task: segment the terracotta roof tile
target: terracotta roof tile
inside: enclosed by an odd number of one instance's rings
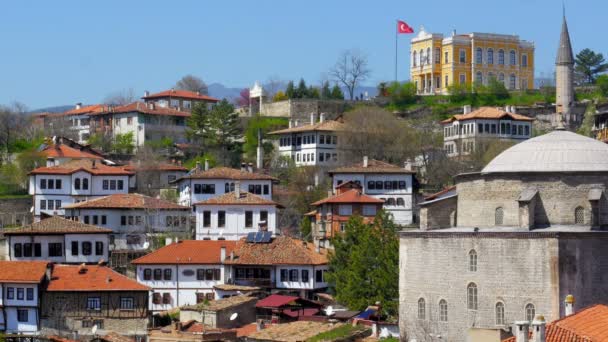
[[[436,199],[443,195],[447,194],[447,193],[456,189],[456,187],[454,184],[453,186],[449,186],[442,190],[433,194],[429,195],[424,198],[424,201],[428,201]]]
[[[502,119],[509,118],[516,121],[534,121],[534,119],[520,114],[512,113],[507,112],[502,109],[494,107],[482,107],[478,109],[467,114],[460,114],[454,115],[450,118],[441,122],[444,123],[449,123],[455,121],[461,121],[473,119]]]
[[[41,220],[20,228],[8,229],[4,231],[4,235],[34,235],[57,234],[96,234],[111,233],[112,230],[67,219],[56,216],[52,216],[52,217]]]
[[[184,90],[176,90],[172,89],[168,90],[142,97],[144,99],[152,99],[170,97],[180,98],[194,100],[214,102],[219,102],[219,99],[206,95],[195,92]]]
[[[268,133],[272,135],[294,133],[306,132],[319,131],[330,131],[328,132],[344,131],[346,126],[342,121],[336,120],[329,120],[322,122],[318,122],[314,124],[294,127],[275,131]]]
[[[100,208],[123,209],[157,209],[180,210],[189,210],[189,207],[181,206],[172,202],[153,197],[146,196],[141,194],[130,193],[128,194],[114,194],[90,200],[64,206],[65,209],[86,209]]]
[[[152,115],[170,116],[181,117],[189,117],[192,115],[190,113],[166,107],[162,107],[156,104],[151,104],[140,102],[134,102],[132,103],[115,107],[107,106],[104,111],[96,113],[92,113],[91,115],[96,115],[115,114],[135,112]]]
[[[189,310],[200,311],[204,310],[209,311],[219,311],[246,303],[255,301],[259,300],[255,297],[243,295],[238,295],[225,298],[215,300],[207,302],[202,302],[195,305],[190,305],[181,307],[181,310]]]
[[[99,160],[104,159],[97,155],[87,152],[70,147],[64,144],[54,144],[46,147],[42,150],[40,152],[42,155],[48,158],[60,158],[83,159],[95,159]]]
[[[341,194],[335,195],[321,200],[316,202],[312,203],[313,206],[318,206],[322,204],[331,203],[358,203],[379,204],[383,204],[384,202],[383,200],[372,197],[361,193],[361,191],[357,189],[351,189]]]
[[[226,260],[226,264],[245,265],[323,265],[328,263],[327,252],[324,248],[321,253],[317,253],[313,244],[304,242],[304,241],[285,236],[277,236],[269,243],[248,243],[244,238],[238,241],[234,251],[235,260]]]
[[[336,324],[324,322],[304,321],[296,321],[289,323],[272,325],[262,330],[251,333],[246,337],[249,339],[259,341],[274,341],[278,342],[283,341],[287,342],[298,341],[305,341],[321,333],[343,326],[343,324]]]
[[[81,265],[54,265],[50,281],[46,290],[51,292],[60,291],[149,291],[150,288],[141,284],[136,281],[118,273],[106,266],[90,265],[83,266]]]
[[[86,159],[82,159],[80,160],[73,160],[67,163],[55,166],[45,167],[40,167],[33,170],[28,174],[72,174],[79,171],[85,171],[94,175],[133,175],[135,172],[126,170],[121,166],[109,166],[97,161]]]
[[[278,179],[269,175],[261,173],[251,172],[225,167],[217,167],[207,170],[195,170],[190,174],[183,177],[180,179],[219,179],[242,180],[265,180],[278,181]]]
[[[222,247],[226,247],[226,256],[230,255],[236,245],[236,241],[206,240],[184,240],[163,247],[151,253],[134,260],[131,263],[136,265],[147,264],[221,264],[220,256]]]
[[[366,168],[362,162],[348,166],[340,167],[329,171],[329,174],[342,173],[379,173],[402,174],[412,174],[416,172],[403,168],[398,166],[374,159],[370,159]]]
[[[75,108],[67,111],[62,114],[66,115],[78,115],[94,113],[102,112],[105,108],[106,106],[102,104],[97,104],[93,105],[81,106],[81,108],[77,109]]]
[[[21,283],[40,283],[46,274],[47,266],[50,263],[46,261],[0,261],[0,283],[14,282]]]
[[[195,203],[193,205],[270,205],[279,207],[283,208],[281,205],[271,200],[268,200],[260,196],[246,192],[240,192],[240,196],[237,198],[235,192],[230,192],[217,196],[213,197],[209,199]]]

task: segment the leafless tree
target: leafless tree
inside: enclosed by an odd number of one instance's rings
[[[176,89],[192,91],[193,92],[200,92],[201,94],[208,95],[208,87],[206,83],[200,78],[190,74],[188,74],[180,79],[175,85]]]
[[[343,52],[338,59],[335,65],[330,69],[329,74],[334,80],[336,82],[345,86],[349,94],[351,100],[353,100],[355,88],[369,77],[371,71],[368,66],[368,60],[366,55],[355,49],[351,49]]]
[[[125,105],[133,102],[137,99],[133,88],[127,88],[108,94],[103,101],[105,104],[114,105]]]
[[[273,75],[266,80],[264,84],[264,88],[266,93],[267,98],[272,99],[273,96],[280,90],[281,90],[281,86],[285,83],[276,75]]]
[[[23,104],[16,102],[9,106],[0,106],[0,148],[2,155],[4,161],[8,161],[12,152],[12,145],[14,141],[20,137],[21,133],[26,126],[27,121],[25,113],[27,109]]]

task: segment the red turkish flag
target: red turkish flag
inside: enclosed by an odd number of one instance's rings
[[[409,34],[414,33],[414,30],[406,23],[404,21],[398,20],[398,27],[397,25],[398,33],[401,34]]]

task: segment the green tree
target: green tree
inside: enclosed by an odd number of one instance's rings
[[[129,132],[124,134],[116,134],[114,138],[114,142],[112,145],[112,150],[117,153],[128,154],[132,154],[135,148],[134,141],[134,132]]]
[[[392,221],[390,215],[382,211],[377,216],[372,224],[365,224],[360,216],[354,216],[347,222],[344,234],[340,234],[332,240],[334,251],[330,252],[329,263],[328,282],[336,294],[336,299],[354,310],[362,310],[377,301],[381,302],[386,315],[396,316],[398,307],[398,286],[399,240],[397,234],[397,227]]]
[[[587,48],[577,54],[575,58],[575,68],[576,72],[582,76],[584,83],[590,84],[594,83],[597,75],[606,71],[608,71],[608,66],[602,53],[597,53]]]
[[[277,91],[277,92],[273,97],[273,102],[276,102],[283,101],[288,99],[288,96],[282,91]]]
[[[289,81],[286,87],[285,93],[286,97],[290,99],[294,98],[295,94],[295,89],[293,81]]]
[[[302,239],[307,241],[312,242],[312,225],[309,217],[305,216],[300,223],[300,232]]]
[[[191,142],[199,148],[198,154],[203,152],[205,143],[204,138],[204,133],[206,128],[207,120],[210,111],[207,105],[202,103],[197,103],[193,108],[191,112],[191,116],[188,118],[186,123],[188,128],[186,131],[186,135]]]
[[[333,86],[331,92],[331,99],[340,100],[344,100],[344,94],[339,86],[337,84]]]
[[[250,160],[255,160],[257,152],[258,140],[258,130],[261,130],[263,138],[263,147],[265,159],[270,160],[274,147],[272,141],[277,139],[277,137],[265,135],[268,132],[285,128],[288,124],[288,120],[285,118],[271,117],[264,117],[256,115],[247,122],[244,138],[243,151],[246,157]]]
[[[304,98],[308,98],[308,89],[306,85],[306,82],[301,78],[296,89],[294,94],[294,98],[298,98],[299,99]]]
[[[582,135],[591,137],[592,135],[592,129],[594,124],[596,108],[596,107],[593,102],[593,101],[588,104],[585,112],[584,115],[583,121],[581,125],[577,131],[577,133]]]
[[[417,90],[415,84],[411,82],[402,82],[404,83],[396,82],[392,82],[386,90],[391,99],[391,102],[396,105],[405,105],[415,103],[417,99]]]
[[[230,165],[235,164],[240,152],[237,140],[241,131],[239,124],[239,119],[238,115],[235,111],[234,106],[224,99],[212,107],[204,121],[203,138],[207,147],[215,153],[218,161],[222,161],[222,165]]]
[[[328,81],[324,81],[326,82],[323,82],[320,93],[320,97],[323,99],[331,99],[332,97],[330,86]]]
[[[605,74],[598,76],[596,80],[596,84],[600,93],[603,97],[608,97],[608,74]]]
[[[310,86],[307,91],[307,98],[318,99],[320,98],[320,92],[319,88],[311,86]]]

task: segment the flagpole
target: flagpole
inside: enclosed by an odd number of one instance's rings
[[[395,82],[397,82],[397,78],[398,62],[398,28],[397,30],[398,25],[398,20],[396,20],[396,24],[397,24],[394,28],[395,30],[395,72],[394,79],[395,77]]]

